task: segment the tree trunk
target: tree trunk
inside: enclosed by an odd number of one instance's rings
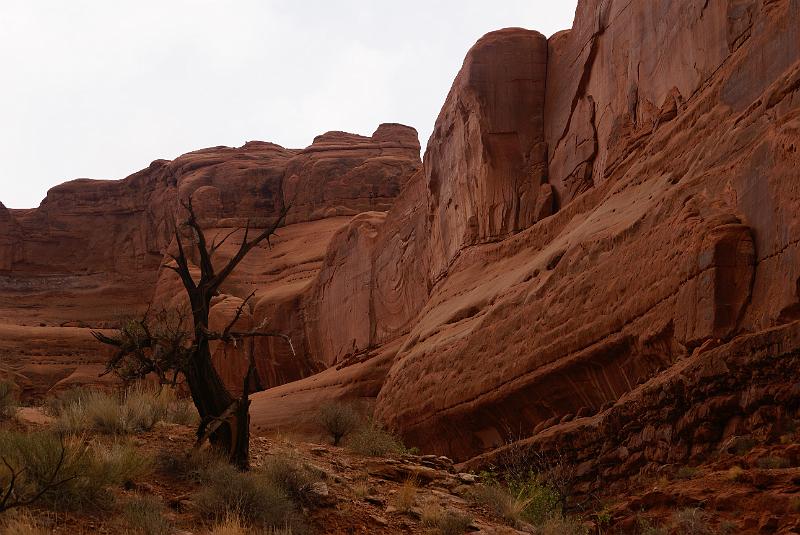
[[[231,415],[209,435],[209,442],[217,449],[226,453],[231,463],[244,470],[248,469],[249,437],[249,399],[235,400],[228,391],[213,364],[208,337],[204,329],[208,322],[209,302],[201,298],[200,306],[193,306],[196,350],[189,360],[186,372],[186,380],[201,420],[201,425],[198,431],[199,439],[205,432],[206,426],[229,410],[234,403],[238,405]],[[198,300],[192,299],[194,305]]]

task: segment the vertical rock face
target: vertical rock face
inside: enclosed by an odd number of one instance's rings
[[[437,120],[425,157],[425,172],[430,192],[428,209],[433,219],[431,227],[436,271],[443,270],[459,250],[465,246],[501,238],[528,227],[536,221],[536,206],[546,169],[543,120],[547,57],[547,41],[541,34],[529,30],[509,29],[490,33],[477,42],[467,56]]]
[[[716,356],[728,351],[742,359],[740,337],[748,334],[749,345],[792,348],[792,334],[779,327],[800,318],[797,179],[800,111],[800,4],[795,0],[694,2],[581,0],[572,29],[552,36],[545,51],[540,35],[522,30],[506,30],[485,36],[470,51],[444,105],[427,150],[422,173],[410,180],[373,238],[336,240],[327,258],[371,258],[371,277],[361,262],[347,272],[320,278],[326,287],[364,275],[357,316],[370,324],[357,336],[347,329],[352,351],[378,360],[382,346],[397,348],[377,396],[377,415],[411,444],[464,460],[515,439],[545,432],[560,422],[596,415],[587,427],[617,429],[606,408],[622,399],[636,407],[639,386],[688,361],[696,364],[714,346]],[[257,395],[253,405],[257,426],[281,423],[280,406],[312,414],[315,399],[347,395],[347,385],[364,385],[384,365],[348,364],[303,381]],[[673,447],[686,454],[712,446],[682,437],[676,429]],[[627,438],[609,435],[591,438],[613,448]],[[620,470],[647,463],[650,448]],[[349,347],[342,336],[337,348]]]
[[[492,232],[476,231],[465,239],[443,240],[437,228],[468,228],[467,219],[430,211],[432,237],[450,245],[433,250],[429,297],[414,318],[378,398],[378,415],[412,442],[462,459],[575,416],[595,414],[681,359],[713,345],[723,346],[742,333],[758,333],[798,318],[798,230],[797,151],[799,144],[800,6],[797,1],[634,2],[586,0],[579,4],[574,28],[550,38],[543,128],[552,216],[494,244],[479,243]],[[434,136],[426,154],[425,171],[433,170],[427,206],[446,207],[436,192],[458,191],[464,178],[484,169],[472,150],[449,165],[437,165],[453,146],[446,136]],[[435,131],[449,131],[451,92]],[[476,215],[494,205],[476,193],[482,204]]]

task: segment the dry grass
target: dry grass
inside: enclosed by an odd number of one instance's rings
[[[589,529],[578,519],[571,517],[553,516],[545,521],[537,533],[540,535],[589,535]]]
[[[710,528],[708,515],[703,511],[699,509],[688,508],[674,512],[670,520],[670,527],[673,532],[683,535],[711,535],[715,532]]]
[[[401,453],[404,449],[402,442],[396,437],[385,429],[375,421],[370,421],[363,425],[351,435],[347,443],[349,448],[355,453],[361,455],[377,457],[383,456],[393,453]]]
[[[202,517],[221,523],[233,515],[249,526],[263,529],[284,527],[288,519],[293,518],[295,514],[294,504],[280,486],[262,474],[256,472],[242,473],[226,463],[217,463],[204,470],[202,488],[195,496],[195,504]]]
[[[422,510],[421,520],[421,524],[431,532],[441,535],[463,535],[470,527],[472,523],[472,518],[462,513],[449,511],[436,506],[428,506]]]
[[[25,510],[17,510],[4,513],[3,523],[0,526],[0,531],[3,533],[18,535],[45,535],[51,532],[47,529],[31,514]]]
[[[731,467],[726,474],[726,478],[734,482],[739,482],[743,480],[746,472],[742,467],[737,465]]]
[[[756,464],[759,468],[766,469],[782,469],[789,468],[791,464],[789,460],[781,457],[773,456],[765,456],[757,459]]]
[[[62,432],[76,434],[92,430],[100,433],[116,435],[146,432],[162,421],[194,426],[197,422],[197,413],[191,401],[177,399],[173,389],[139,385],[130,388],[119,395],[99,390],[74,389],[61,394],[46,405],[46,412],[57,418],[57,428]]]
[[[416,504],[416,500],[418,492],[418,486],[416,480],[408,478],[398,490],[394,498],[394,503],[398,510],[405,513],[410,511]]]
[[[0,418],[11,418],[16,412],[18,404],[18,388],[15,383],[7,380],[0,380]]]
[[[146,535],[164,535],[171,532],[171,527],[164,515],[165,511],[164,505],[159,498],[152,496],[141,496],[133,499],[126,503],[123,508],[123,515],[127,527],[135,533]]]

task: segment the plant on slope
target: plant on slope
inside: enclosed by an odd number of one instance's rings
[[[336,402],[323,405],[319,410],[318,419],[319,423],[331,437],[334,446],[339,446],[342,439],[358,428],[361,422],[361,418],[359,414],[351,404]]]

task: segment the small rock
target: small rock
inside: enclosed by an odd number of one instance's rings
[[[460,473],[456,476],[460,479],[459,480],[465,483],[470,484],[476,483],[479,479],[479,476],[475,475],[476,474],[464,473]]]
[[[388,520],[385,519],[385,518],[378,515],[370,514],[370,518],[376,522],[378,524],[384,526],[388,525]]]
[[[321,446],[317,446],[310,449],[310,452],[315,455],[323,455],[328,453],[330,451],[326,448]]]
[[[368,495],[363,498],[363,500],[374,505],[381,506],[385,505],[385,500],[379,497],[375,496]]]
[[[399,511],[397,507],[390,505],[386,507],[385,512],[387,514],[393,514]]]

